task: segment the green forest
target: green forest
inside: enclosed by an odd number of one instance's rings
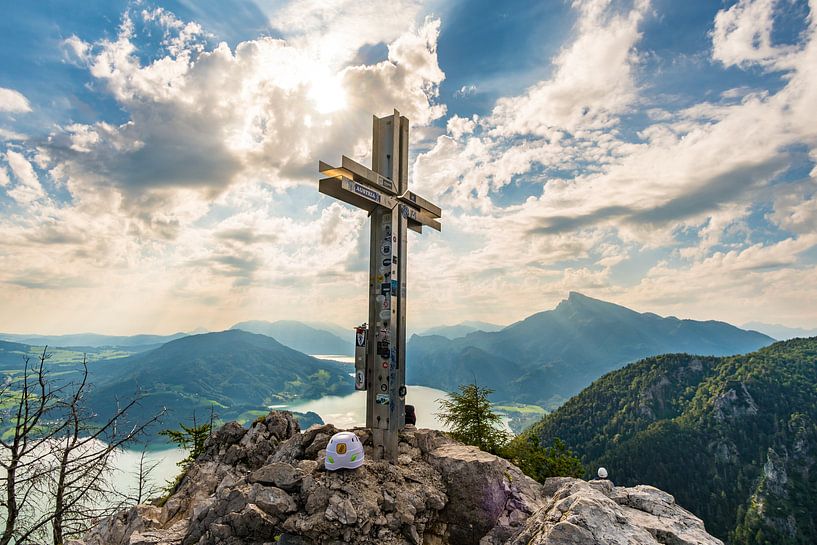
[[[607,468],[614,483],[621,485],[650,484],[672,493],[680,504],[705,520],[708,531],[734,545],[803,545],[817,543],[817,338],[784,341],[745,355],[719,358],[674,354],[648,358],[608,374],[524,432],[546,446],[559,437],[582,461],[590,475],[600,466]]]

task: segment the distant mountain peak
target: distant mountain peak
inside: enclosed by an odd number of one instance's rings
[[[627,308],[620,305],[604,300],[591,297],[576,291],[569,291],[567,299],[563,300],[562,303],[575,304],[589,304]]]

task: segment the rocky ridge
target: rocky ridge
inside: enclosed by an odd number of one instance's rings
[[[209,544],[250,545],[272,543],[306,545],[352,543],[458,545],[589,545],[593,544],[628,545],[722,545],[721,541],[707,534],[702,521],[679,506],[671,495],[649,486],[616,487],[609,481],[587,481],[558,477],[539,485],[505,460],[454,441],[438,431],[420,429],[401,432],[399,463],[391,464],[369,458],[370,440],[368,429],[354,429],[367,450],[367,460],[360,469],[329,472],[322,467],[326,444],[337,430],[332,425],[314,426],[302,432],[289,413],[273,411],[246,430],[236,423],[228,423],[210,437],[204,454],[197,459],[163,506],[138,505],[102,521],[75,545],[200,545]]]

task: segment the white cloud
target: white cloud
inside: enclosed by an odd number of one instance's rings
[[[726,66],[738,66],[745,67],[753,64],[757,64],[781,68],[787,64],[787,59],[796,49],[791,46],[776,46],[772,44],[772,36],[775,9],[780,0],[741,0],[726,10],[720,10],[716,16],[712,38],[713,46],[712,57]]]
[[[407,27],[416,22],[424,3],[417,0],[396,0],[388,2],[380,2],[369,0],[303,0],[272,7],[266,3],[258,3],[258,7],[268,15],[270,25],[286,36],[287,41],[324,65],[334,68],[340,67],[354,57],[362,46],[383,43],[391,43],[405,33]]]
[[[24,204],[30,203],[39,198],[45,195],[38,177],[31,164],[21,153],[10,150],[7,150],[5,156],[9,166],[18,183],[11,189],[6,192],[17,201]]]
[[[478,119],[476,116],[470,119],[461,117],[457,115],[453,115],[448,119],[446,127],[449,134],[455,139],[459,139],[464,135],[472,133],[476,127],[476,123]]]
[[[77,66],[86,66],[89,59],[90,45],[82,40],[77,35],[72,35],[61,42],[62,48],[65,60],[70,63]]]
[[[388,59],[374,65],[349,64],[338,69],[327,65],[294,42],[266,37],[239,43],[233,50],[223,43],[209,51],[202,50],[202,28],[178,20],[169,12],[159,9],[136,18],[125,15],[116,39],[74,47],[86,52],[88,70],[130,114],[130,120],[118,127],[101,121],[92,125],[73,123],[52,136],[50,151],[54,166],[58,165],[70,191],[82,200],[84,194],[115,190],[121,195],[123,210],[147,228],[156,227],[162,236],[171,236],[195,216],[181,213],[178,208],[193,199],[202,204],[186,209],[205,213],[208,202],[234,184],[264,180],[280,189],[314,180],[315,158],[331,160],[341,154],[369,149],[371,112],[389,113],[395,107],[419,125],[427,124],[444,114],[444,107],[435,103],[439,84],[445,76],[437,64],[436,45],[440,21],[428,18],[420,25],[407,27],[388,45]],[[159,25],[168,53],[147,64],[141,62],[133,38],[139,24]],[[185,199],[179,199],[178,188],[186,190]]]
[[[454,97],[460,98],[472,96],[476,93],[477,89],[476,85],[472,84],[468,85],[463,85],[461,88],[454,92]]]
[[[352,302],[334,309],[345,318],[358,293],[349,282],[349,274],[365,283],[364,256],[360,233],[367,214],[336,203],[315,208],[317,158],[335,162],[343,152],[365,161],[370,145],[372,112],[385,116],[396,107],[419,128],[442,116],[446,109],[437,102],[439,84],[445,77],[437,62],[438,19],[399,18],[390,29],[374,32],[367,40],[387,39],[387,59],[369,65],[357,59],[357,49],[332,56],[332,64],[301,35],[279,39],[262,37],[237,44],[203,48],[206,30],[182,21],[163,9],[126,14],[115,37],[89,44],[74,36],[62,44],[68,61],[87,68],[95,92],[108,93],[130,117],[125,123],[71,123],[57,128],[47,141],[23,152],[9,151],[7,160],[14,175],[3,192],[23,202],[45,195],[32,163],[48,171],[49,186],[67,189],[70,199],[40,199],[24,214],[0,218],[0,252],[5,256],[0,284],[27,286],[7,302],[18,328],[58,328],[82,319],[85,327],[109,330],[113,322],[129,329],[176,329],[181,320],[202,321],[203,309],[216,309],[205,325],[224,327],[247,316],[300,308],[304,319],[311,309],[325,307],[327,295]],[[62,311],[40,322],[31,308],[43,293],[61,301]],[[146,36],[159,40],[159,54],[146,58],[138,46]],[[287,199],[304,200],[301,184],[310,186],[303,208],[282,206]],[[99,310],[99,316],[69,313],[79,303]],[[335,26],[324,29],[328,42],[334,42]],[[83,270],[84,285],[70,271]],[[26,280],[29,273],[43,280],[35,284]],[[371,18],[383,13],[372,8]],[[360,19],[364,27],[378,28]]]
[[[0,112],[24,113],[31,112],[31,107],[29,102],[23,94],[15,90],[7,88],[0,87]]]
[[[816,271],[799,257],[817,242],[817,177],[781,183],[775,177],[817,144],[812,114],[817,100],[817,42],[811,25],[797,47],[779,46],[762,37],[773,21],[746,20],[747,1],[721,13],[719,64],[759,65],[783,71],[774,92],[755,85],[679,100],[651,96],[641,80],[641,23],[651,10],[647,2],[575,1],[576,31],[554,57],[551,74],[516,96],[504,97],[486,116],[451,116],[444,125],[429,126],[446,113],[438,89],[445,76],[436,57],[440,20],[424,18],[421,3],[309,2],[265,10],[283,39],[259,37],[233,46],[206,47],[207,30],[160,9],[130,13],[113,39],[89,44],[74,36],[63,44],[69,61],[89,69],[94,92],[109,93],[130,117],[125,123],[72,123],[56,129],[48,143],[16,142],[0,171],[1,191],[29,204],[25,216],[0,217],[0,252],[5,257],[0,284],[24,286],[27,274],[42,280],[10,295],[7,307],[23,329],[64,328],[68,318],[86,327],[167,330],[204,325],[216,329],[247,318],[324,318],[346,322],[366,315],[366,214],[316,195],[316,159],[335,161],[342,152],[366,162],[371,139],[371,113],[387,114],[396,106],[428,142],[412,169],[414,189],[444,207],[444,232],[412,236],[410,320],[457,321],[453,316],[507,322],[546,308],[574,289],[646,310],[743,322],[768,309],[780,322],[817,319],[797,294]],[[32,309],[46,295],[60,299],[62,308],[99,308],[98,315],[62,311],[41,319]],[[761,203],[764,226],[785,240],[759,243],[753,230]],[[46,199],[37,174],[51,187],[66,188],[71,199],[57,204]],[[645,113],[644,126],[633,136],[625,122],[629,113]],[[367,62],[366,45],[385,43],[385,59]],[[137,46],[146,35],[158,39],[149,62]],[[741,40],[753,28],[760,29],[751,52]],[[621,265],[640,270],[621,280]]]
[[[640,37],[638,27],[648,6],[648,2],[638,1],[630,12],[623,15],[612,13],[606,0],[574,2],[580,13],[577,28],[577,38],[554,58],[554,77],[531,87],[524,95],[499,100],[490,121],[494,124],[496,133],[501,135],[526,134],[548,136],[555,127],[573,132],[579,129],[605,127],[616,123],[616,116],[629,108],[636,95],[636,88],[633,79],[633,66],[637,61],[635,46]]]
[[[27,135],[19,133],[15,131],[10,130],[0,127],[0,140],[9,141],[13,141],[15,140],[20,141],[28,139]]]

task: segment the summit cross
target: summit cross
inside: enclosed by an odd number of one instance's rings
[[[394,114],[380,118],[373,116],[372,169],[368,168],[343,155],[339,168],[319,161],[319,171],[327,177],[319,181],[320,192],[367,211],[370,217],[369,320],[356,330],[355,388],[367,391],[366,425],[372,432],[375,457],[396,461],[398,452],[398,434],[405,424],[406,265],[407,255],[407,228],[421,233],[424,225],[440,231],[441,208],[408,190],[408,171],[409,121],[395,110]]]

